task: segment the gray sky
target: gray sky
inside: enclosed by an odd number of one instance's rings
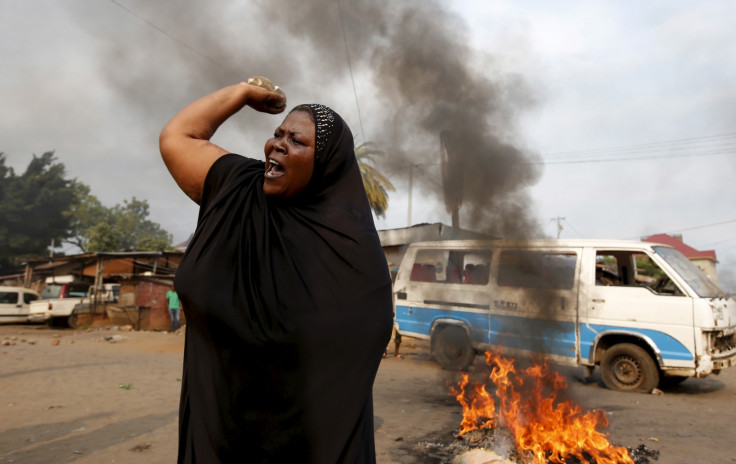
[[[722,286],[736,290],[736,158],[736,4],[732,1],[471,1],[437,2],[391,1],[379,9],[362,0],[333,1],[272,1],[114,0],[6,0],[0,2],[0,103],[0,149],[19,172],[33,155],[53,150],[72,176],[87,184],[107,207],[133,196],[150,201],[152,217],[181,242],[194,230],[197,209],[172,182],[158,154],[156,136],[167,120],[190,100],[255,74],[269,75],[286,91],[290,103],[318,101],[333,107],[348,121],[357,139],[378,142],[390,155],[383,165],[396,187],[386,217],[375,220],[379,229],[407,226],[409,165],[415,165],[411,222],[451,222],[442,200],[437,131],[448,126],[471,146],[483,145],[478,158],[464,158],[466,184],[479,186],[460,211],[461,225],[506,233],[515,227],[534,235],[557,236],[557,217],[563,218],[562,238],[634,238],[657,233],[682,233],[689,246],[717,251]],[[262,144],[282,118],[243,112],[224,125],[213,141],[237,153],[262,157]],[[479,211],[496,211],[479,227]]]

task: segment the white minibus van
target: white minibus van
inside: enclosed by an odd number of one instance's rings
[[[736,303],[682,254],[670,246],[643,242],[600,240],[544,240],[443,241],[415,243],[409,246],[402,260],[394,285],[395,326],[400,335],[429,339],[433,356],[445,369],[465,369],[471,365],[477,352],[498,347],[510,355],[541,354],[561,363],[584,366],[588,376],[599,365],[604,384],[609,388],[622,391],[650,391],[661,384],[674,384],[688,377],[704,377],[736,364]]]

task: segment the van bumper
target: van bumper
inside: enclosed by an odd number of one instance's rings
[[[713,359],[713,370],[720,370],[725,368],[732,367],[736,366],[736,351],[729,356],[724,358]]]

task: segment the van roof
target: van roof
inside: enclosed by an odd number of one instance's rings
[[[455,240],[414,242],[409,246],[413,247],[428,247],[432,248],[439,247],[493,247],[497,248],[502,247],[516,247],[520,246],[529,247],[589,247],[615,249],[630,249],[651,250],[653,246],[663,246],[673,248],[669,245],[638,241],[628,240],[596,239],[498,239],[496,240]]]

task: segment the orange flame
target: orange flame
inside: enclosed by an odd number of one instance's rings
[[[518,373],[514,366],[514,361],[487,351],[485,355],[486,365],[492,370],[479,382],[470,382],[468,374],[463,373],[457,388],[450,385],[451,393],[463,407],[463,417],[460,428],[460,435],[472,430],[504,426],[513,434],[519,454],[532,458],[535,463],[566,463],[573,456],[583,463],[612,464],[634,464],[625,447],[612,446],[606,435],[596,429],[609,426],[604,411],[598,410],[583,412],[579,406],[571,401],[559,399],[559,394],[567,389],[567,382],[559,373],[551,372],[546,359]],[[486,387],[495,386],[495,393],[490,393]]]

